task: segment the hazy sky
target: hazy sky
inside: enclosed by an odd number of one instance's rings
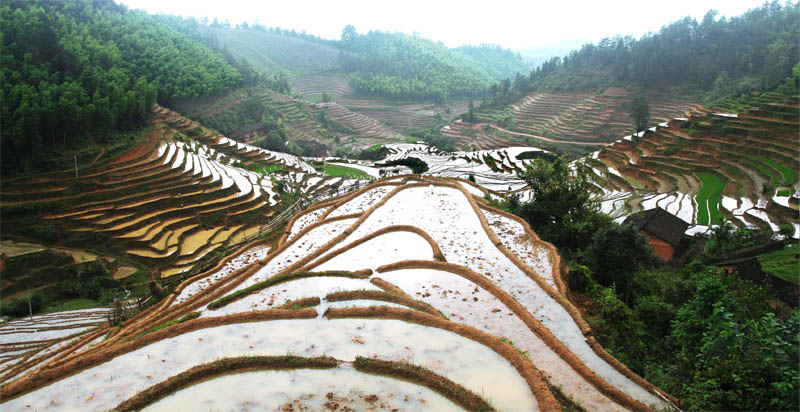
[[[143,9],[150,13],[163,13],[189,16],[228,19],[232,25],[245,21],[308,32],[326,38],[339,38],[343,27],[348,24],[354,25],[359,33],[375,30],[397,31],[408,33],[418,32],[421,36],[442,42],[450,47],[471,44],[492,43],[516,50],[553,46],[574,48],[586,42],[597,42],[604,37],[630,34],[637,38],[646,33],[658,31],[662,26],[688,15],[700,21],[709,9],[717,9],[721,15],[732,17],[764,3],[760,0],[600,0],[588,1],[566,0],[469,0],[451,1],[429,0],[351,0],[324,1],[279,0],[115,0],[135,9]]]

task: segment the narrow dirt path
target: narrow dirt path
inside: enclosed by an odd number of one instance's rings
[[[94,165],[106,151],[105,147],[96,143],[91,133],[88,134],[90,140],[94,145],[99,146],[101,150],[96,156],[88,165],[84,166],[85,167],[90,167]]]
[[[609,144],[609,143],[600,142],[596,143],[587,142],[567,141],[558,140],[536,135],[518,132],[510,131],[500,127],[493,123],[489,123],[490,127],[497,130],[511,134],[530,137],[550,142],[557,143],[592,146],[605,146]]]

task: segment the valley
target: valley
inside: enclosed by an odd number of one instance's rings
[[[453,46],[418,35],[343,26],[341,40],[253,23],[149,13],[112,1],[67,0],[61,3],[34,0],[0,5],[3,28],[2,172],[0,198],[0,410],[319,410],[614,411],[793,410],[799,405],[800,326],[797,243],[800,238],[800,60],[795,43],[797,3],[765,4],[737,17],[696,21],[688,17],[641,37],[605,39],[531,68],[517,52],[490,44]],[[736,56],[719,46],[747,38]],[[685,64],[666,59],[686,47]]]

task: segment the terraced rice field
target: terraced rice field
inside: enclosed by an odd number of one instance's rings
[[[23,205],[41,202],[59,202],[63,207],[42,216],[43,221],[68,233],[73,243],[86,244],[111,256],[120,256],[153,270],[154,277],[168,277],[197,271],[219,252],[251,239],[276,214],[286,207],[276,186],[281,181],[286,192],[294,191],[302,197],[313,197],[357,180],[322,175],[302,159],[292,155],[269,151],[233,141],[168,109],[157,107],[153,130],[149,133],[147,141],[105,164],[80,170],[80,179],[64,175],[14,181],[4,186],[3,205]]]
[[[719,201],[725,182],[714,174],[701,172],[697,172],[696,174],[702,183],[702,187],[698,192],[695,198],[698,205],[697,219],[696,220],[698,225],[720,225],[723,221],[723,216],[719,210]]]
[[[0,324],[0,380],[4,382],[10,381],[22,372],[30,369],[53,357],[60,351],[75,345],[83,341],[82,337],[92,334],[95,328],[106,326],[110,308],[96,308],[61,312],[30,317]]]
[[[385,100],[364,98],[353,96],[352,91],[348,84],[349,80],[345,76],[322,74],[305,74],[288,78],[293,93],[303,94],[304,99],[319,103],[323,92],[329,95],[334,106],[339,106],[331,114],[337,116],[336,120],[348,125],[349,120],[357,124],[353,130],[361,130],[359,124],[371,124],[376,121],[381,126],[368,126],[366,136],[377,133],[383,137],[386,133],[386,129],[391,134],[404,132],[408,129],[427,127],[431,124],[437,114],[445,119],[452,119],[462,113],[467,111],[468,101],[456,101],[441,105],[433,103],[413,103],[391,102]],[[481,101],[473,101],[477,106]]]
[[[380,140],[395,140],[401,137],[398,133],[389,129],[373,118],[357,112],[354,112],[336,103],[322,103],[315,106],[326,108],[331,119],[342,124],[354,132],[352,136],[359,137],[363,137]],[[351,136],[343,136],[346,138]]]
[[[96,328],[76,337],[81,343],[52,349],[52,356],[7,380],[0,390],[3,410],[56,410],[66,408],[97,410],[252,409],[308,410],[345,409],[556,411],[562,408],[547,385],[560,386],[567,396],[592,411],[671,409],[674,399],[627,369],[597,344],[577,309],[566,299],[560,258],[552,246],[541,241],[525,222],[490,207],[480,196],[483,190],[455,179],[407,176],[384,179],[344,196],[320,202],[294,216],[274,250],[251,246],[204,273],[185,280],[167,298],[116,329]],[[510,156],[497,163],[512,163]]]
[[[483,129],[486,124],[476,124],[466,123],[459,120],[443,127],[442,134],[454,139],[454,145],[465,150],[473,150],[496,149],[515,145],[515,143],[506,138],[499,136],[487,134]]]
[[[718,225],[725,219],[746,227],[767,227],[776,232],[781,223],[795,226],[794,237],[800,237],[800,222],[798,216],[800,201],[800,184],[798,180],[800,149],[799,127],[797,98],[776,97],[776,101],[745,113],[737,114],[715,113],[671,120],[660,124],[637,136],[627,136],[575,163],[592,174],[603,200],[603,209],[619,216],[655,206],[662,207],[693,225],[689,233],[707,232],[709,225]]]
[[[299,94],[305,97],[321,97],[322,93],[326,93],[333,98],[349,95],[353,92],[349,85],[349,80],[346,76],[315,74],[305,74],[303,75],[293,76],[288,79],[292,92]]]
[[[429,176],[458,178],[466,180],[470,175],[474,177],[477,186],[470,186],[470,190],[480,192],[482,196],[487,194],[492,195],[499,192],[505,194],[518,193],[524,201],[529,195],[526,183],[519,178],[517,173],[524,170],[532,160],[528,158],[521,159],[517,157],[524,153],[535,156],[546,152],[540,149],[529,147],[507,147],[499,149],[460,152],[442,152],[434,148],[421,143],[413,144],[406,143],[386,145],[390,152],[384,161],[389,161],[410,158],[416,158],[426,163],[429,170],[423,174]]]
[[[535,92],[526,96],[512,106],[513,114],[514,131],[529,133],[569,141],[609,142],[631,132],[632,126],[624,105],[631,100],[625,93],[594,94],[584,93],[551,93]],[[651,120],[653,124],[663,122],[676,117],[705,113],[707,109],[698,104],[686,101],[671,101],[658,96],[650,96]]]

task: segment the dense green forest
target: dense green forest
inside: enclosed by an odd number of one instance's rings
[[[473,64],[479,67],[489,75],[494,81],[500,81],[507,78],[511,78],[515,77],[517,73],[526,73],[531,69],[522,58],[520,54],[493,44],[483,44],[479,46],[464,45],[453,50],[457,53],[466,55]]]
[[[484,71],[470,63],[475,59],[468,59],[462,54],[457,54],[443,45],[424,38],[398,33],[371,31],[366,34],[358,34],[353,26],[347,26],[343,31],[340,47],[344,50],[340,55],[341,68],[351,76],[350,84],[358,93],[398,99],[433,99],[441,102],[453,97],[475,97],[484,94],[491,82],[491,77]]]
[[[123,129],[141,125],[155,102],[167,103],[175,99],[206,95],[234,87],[242,80],[242,75],[218,54],[142,12],[129,10],[110,1],[73,0],[61,1],[22,0],[3,2],[0,11],[2,22],[2,116],[4,123],[2,130],[2,158],[4,171],[48,167],[42,149],[71,144],[73,139],[95,130]],[[98,133],[93,137],[102,144],[105,133]]]
[[[688,17],[665,26],[659,32],[648,34],[637,40],[629,36],[604,39],[597,44],[587,44],[563,57],[553,57],[527,75],[493,85],[490,89],[486,105],[497,107],[510,103],[531,90],[549,91],[601,91],[612,85],[640,88],[667,89],[679,95],[690,95],[707,102],[732,94],[740,94],[766,90],[776,86],[793,73],[792,69],[800,60],[800,39],[797,17],[800,13],[797,3],[782,4],[774,0],[734,18],[718,17],[715,11],[709,11],[700,22]]]
[[[797,389],[800,385],[800,312],[778,301],[771,289],[702,263],[744,248],[770,243],[772,231],[739,229],[730,223],[715,228],[710,239],[693,238],[678,261],[665,264],[655,257],[645,237],[635,225],[614,223],[609,216],[600,212],[588,189],[592,184],[581,168],[569,179],[563,179],[571,174],[568,162],[559,157],[553,160],[537,159],[519,176],[531,186],[533,197],[528,203],[513,198],[495,205],[519,215],[533,227],[541,238],[554,244],[570,269],[567,279],[571,299],[586,309],[584,317],[593,329],[592,334],[608,351],[636,373],[684,402],[683,408],[694,411],[725,410],[799,410],[800,402]],[[796,260],[786,265],[797,270]]]
[[[320,71],[333,68],[338,64],[338,50],[327,45],[320,39],[291,31],[267,28],[257,24],[250,25],[243,23],[233,28],[226,24],[217,22],[209,24],[208,19],[158,14],[153,17],[207,46],[222,56],[242,74],[247,84],[269,81],[274,77]]]

